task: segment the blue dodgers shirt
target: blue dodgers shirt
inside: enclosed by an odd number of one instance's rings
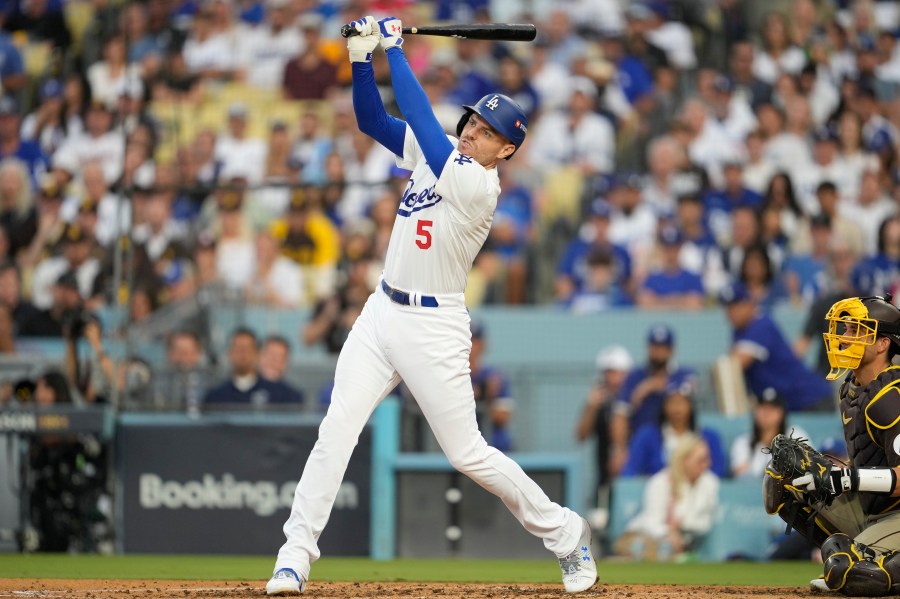
[[[733,343],[735,348],[754,357],[755,361],[745,372],[745,379],[751,392],[759,398],[766,388],[774,388],[786,401],[790,411],[804,410],[832,395],[831,385],[822,377],[808,368],[795,354],[773,320],[767,314],[761,313],[742,330],[735,330],[733,334]]]
[[[665,390],[649,393],[639,407],[634,408],[629,401],[636,387],[644,380],[650,376],[649,369],[643,366],[633,369],[627,376],[617,401],[622,405],[628,406],[629,414],[629,423],[631,431],[636,431],[645,424],[658,424],[663,402],[666,396]],[[688,384],[696,387],[697,372],[690,368],[673,368],[668,371],[668,379],[667,388],[678,387]]]

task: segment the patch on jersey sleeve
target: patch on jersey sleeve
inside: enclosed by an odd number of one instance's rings
[[[473,159],[469,156],[463,154],[459,154],[454,160],[455,163],[461,165],[468,164],[472,163]]]
[[[898,434],[895,438],[892,444],[892,448],[894,452],[896,455],[900,455],[900,434]]]

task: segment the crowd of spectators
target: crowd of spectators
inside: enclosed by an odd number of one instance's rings
[[[711,304],[724,286],[740,280],[764,309],[786,302],[807,306],[839,288],[865,294],[895,287],[900,238],[897,213],[900,61],[897,9],[876,0],[777,0],[713,3],[704,11],[682,0],[536,4],[475,0],[314,3],[297,0],[175,2],[150,0],[75,10],[67,3],[7,6],[3,17],[0,119],[0,259],[17,277],[18,296],[2,302],[14,336],[57,334],[72,273],[81,301],[91,310],[127,301],[130,319],[141,322],[163,306],[215,282],[253,304],[314,310],[305,340],[335,350],[361,299],[378,276],[403,178],[390,153],[357,131],[350,106],[348,70],[337,24],[366,12],[394,12],[405,18],[528,21],[541,23],[534,45],[411,37],[404,46],[441,122],[452,132],[460,106],[493,89],[511,95],[527,110],[531,134],[522,153],[501,169],[503,187],[488,244],[474,262],[467,303],[540,303],[584,313],[620,306],[693,310]],[[126,255],[123,278],[114,269],[118,251]],[[375,61],[380,82],[386,83],[384,62]],[[199,118],[212,106],[219,119]]]

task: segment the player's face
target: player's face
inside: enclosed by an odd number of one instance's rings
[[[515,146],[495,130],[482,118],[478,115],[473,113],[464,127],[459,139],[458,151],[473,158],[480,164],[488,168],[495,165],[497,161],[510,155],[515,150]]]

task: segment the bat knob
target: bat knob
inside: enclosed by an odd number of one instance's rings
[[[342,37],[347,38],[354,36],[359,35],[359,32],[353,27],[349,24],[346,24],[341,27],[341,33]]]

